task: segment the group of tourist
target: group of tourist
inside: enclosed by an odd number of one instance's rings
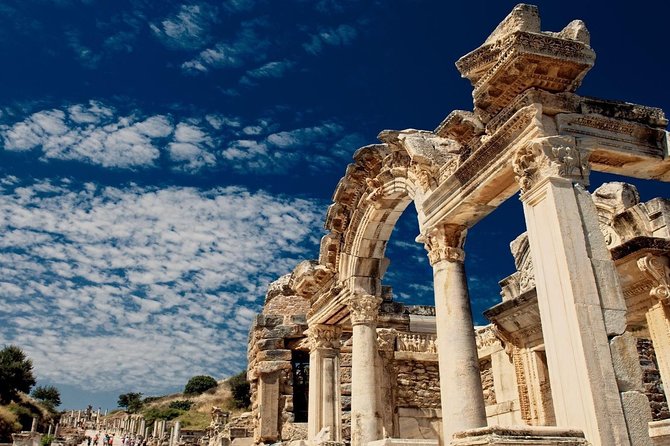
[[[114,433],[110,434],[106,433],[101,434],[98,432],[93,436],[86,436],[86,446],[114,446],[115,435]],[[133,436],[126,434],[121,438],[121,446],[146,446],[146,439],[141,436]]]

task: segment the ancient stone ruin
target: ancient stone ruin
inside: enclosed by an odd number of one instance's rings
[[[249,417],[253,443],[297,442],[340,444],[547,445],[636,446],[670,445],[670,414],[663,382],[670,382],[670,201],[658,198],[642,203],[633,185],[608,182],[588,192],[590,170],[669,182],[667,119],[661,110],[628,103],[582,97],[574,93],[596,59],[585,24],[577,19],[558,32],[541,31],[539,13],[535,6],[518,5],[480,46],[456,62],[457,69],[473,84],[474,111],[453,110],[434,131],[409,130],[380,132],[380,143],[360,148],[338,184],[328,211],[318,260],[305,261],[270,286],[264,308],[251,329],[248,351],[253,407]],[[500,282],[502,301],[486,311],[490,326],[473,327],[462,249],[468,229],[520,191],[527,231],[510,243],[517,270]],[[383,253],[398,217],[411,201],[417,208],[420,231],[417,241],[424,243],[434,274],[435,307],[406,306],[394,301],[382,281],[388,262]]]

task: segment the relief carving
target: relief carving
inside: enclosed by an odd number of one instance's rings
[[[587,186],[590,169],[587,154],[577,148],[573,137],[561,136],[551,136],[531,140],[522,146],[515,155],[512,162],[515,178],[520,187],[522,194],[530,190],[540,180],[549,177],[562,177]]]

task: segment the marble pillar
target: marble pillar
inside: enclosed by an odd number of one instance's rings
[[[429,260],[433,268],[436,318],[438,360],[440,376],[440,385],[443,428],[443,444],[449,444],[455,432],[487,426],[486,415],[471,308],[464,265],[464,256],[463,246],[466,232],[465,227],[443,224],[421,238],[428,252]]]
[[[532,140],[518,150],[513,165],[519,183],[535,277],[537,295],[557,426],[582,429],[593,446],[630,445],[621,400],[613,366],[608,337],[622,334],[625,329],[625,305],[614,264],[608,252],[598,224],[597,212],[590,195],[582,185],[588,182],[589,167],[585,155],[577,149],[574,137],[548,137]]]
[[[670,385],[665,383],[670,383],[670,268],[670,259],[664,255],[647,254],[638,260],[638,266],[651,280],[653,285],[649,293],[652,299],[652,305],[646,314],[646,318],[651,339],[653,344],[666,398],[670,402]]]
[[[349,305],[352,328],[352,375],[351,384],[352,388],[351,413],[351,446],[364,446],[369,442],[381,439],[381,414],[377,406],[379,399],[378,393],[379,389],[376,382],[376,368],[378,351],[376,327],[381,297],[369,295],[356,295],[351,297]]]
[[[310,350],[310,369],[308,414],[308,439],[313,440],[322,429],[328,428],[330,432],[330,440],[338,442],[342,441],[342,431],[339,365],[339,354],[341,331],[340,326],[316,324],[309,327],[308,331]]]
[[[173,426],[173,429],[171,442],[172,446],[176,446],[179,444],[181,431],[181,425],[180,421],[176,421]]]

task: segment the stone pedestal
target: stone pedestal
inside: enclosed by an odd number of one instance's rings
[[[488,427],[459,432],[455,434],[450,446],[472,446],[489,445],[522,446],[588,446],[591,444],[584,438],[584,434],[581,431],[551,427],[527,426],[502,427],[497,426]]]
[[[437,335],[437,347],[439,364],[441,399],[443,422],[443,440],[445,444],[449,442],[456,431],[486,426],[486,416],[475,336],[464,265],[464,253],[462,249],[465,235],[465,228],[448,225],[443,225],[423,239],[433,268]]]
[[[588,166],[569,138],[541,138],[519,150],[514,165],[522,191],[522,199],[535,276],[538,303],[541,319],[557,426],[582,429],[593,446],[630,445],[627,429],[610,353],[608,335],[622,334],[625,327],[625,309],[614,265],[606,249],[603,236],[599,228],[596,210],[589,194],[577,183],[586,181]]]
[[[40,442],[42,435],[36,432],[23,432],[11,434],[13,442],[13,446],[40,446]]]
[[[339,352],[341,329],[337,326],[319,324],[309,327],[308,333],[310,342],[310,369],[309,392],[308,438],[313,441],[322,429],[327,428],[330,433],[330,440],[340,442],[342,438],[342,433],[339,368]]]
[[[352,378],[351,425],[351,446],[363,446],[374,440],[381,438],[381,417],[377,404],[379,399],[376,379],[377,349],[377,338],[376,327],[379,308],[382,299],[376,296],[366,295],[353,296],[349,304],[350,310],[350,316],[353,328],[352,359]]]

